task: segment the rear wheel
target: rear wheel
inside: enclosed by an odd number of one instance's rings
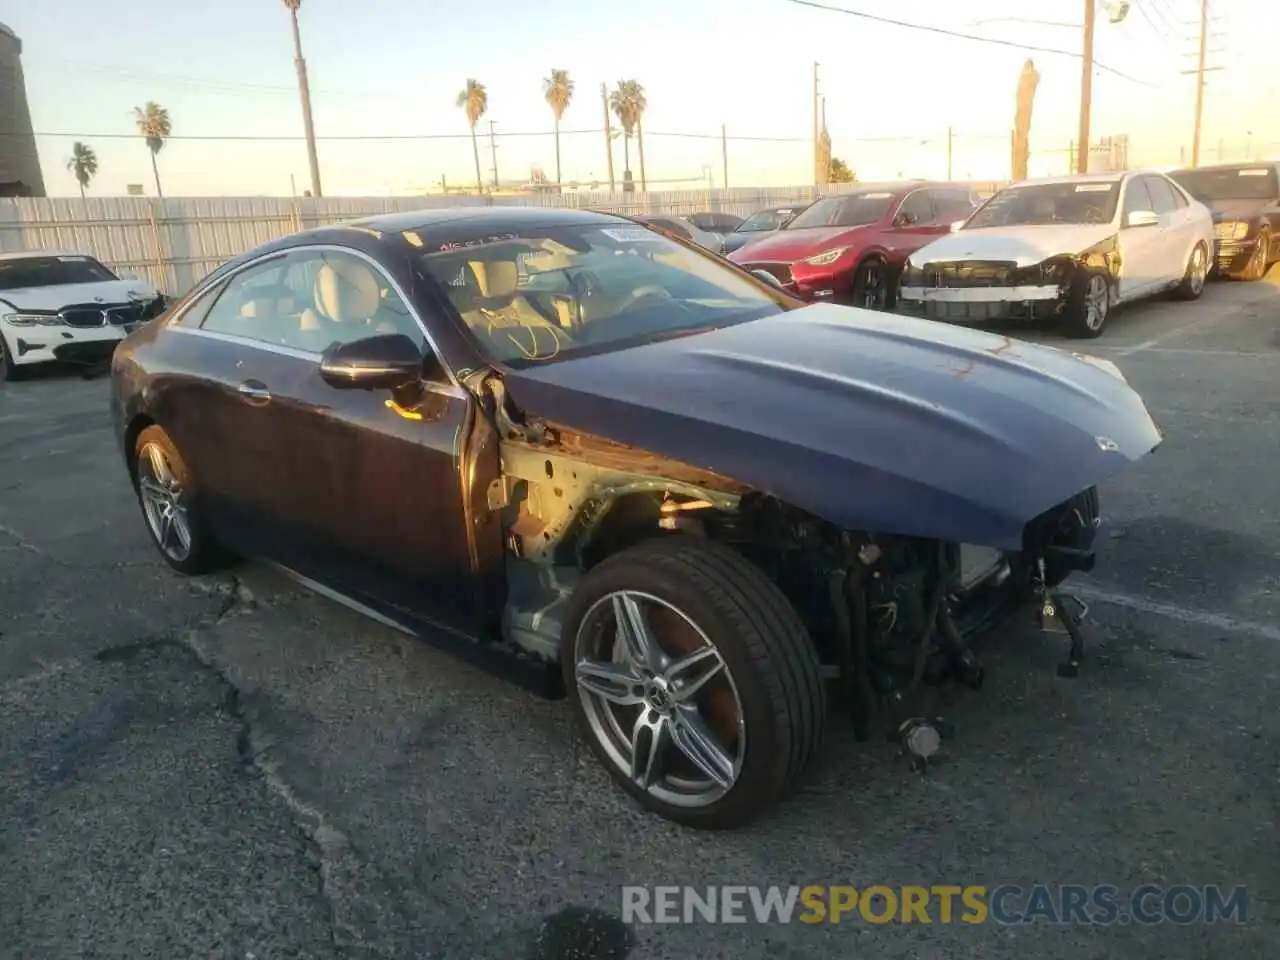
[[[616,554],[589,571],[574,594],[562,637],[561,662],[575,716],[593,752],[621,787],[648,809],[678,823],[703,828],[733,828],[756,818],[789,789],[816,750],[826,721],[826,694],[816,653],[802,622],[778,587],[738,553],[712,542],[676,534],[649,541]]]
[[[190,575],[208,573],[225,564],[227,556],[208,533],[199,508],[195,478],[185,463],[171,440],[161,427],[153,425],[141,431],[136,440],[134,451],[134,483],[147,529],[165,561],[177,571]]]
[[[1110,288],[1106,274],[1098,270],[1086,269],[1078,272],[1072,281],[1063,315],[1068,335],[1077,338],[1097,338],[1102,332],[1108,319],[1110,310]]]
[[[1172,292],[1175,299],[1190,301],[1198,299],[1204,291],[1208,269],[1208,252],[1206,246],[1202,243],[1196,245],[1191,254],[1182,280]]]

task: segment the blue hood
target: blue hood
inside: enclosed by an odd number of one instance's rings
[[[708,469],[815,514],[845,529],[927,537],[1018,550],[1026,522],[1150,452],[1162,440],[1142,401],[1111,365],[1083,356],[984,332],[901,316],[818,303],[790,312],[701,334],[506,373],[510,398],[526,414]]]

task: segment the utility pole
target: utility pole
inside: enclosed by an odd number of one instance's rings
[[[819,63],[815,61],[813,69],[813,175],[815,187],[820,183],[819,174],[820,146],[819,117]]]
[[[1206,54],[1208,30],[1209,6],[1208,0],[1201,0],[1201,8],[1198,63],[1196,74],[1196,93],[1194,127],[1191,164],[1193,168],[1199,165],[1204,89],[1205,84],[1204,75],[1206,67]]]
[[[953,143],[954,133],[952,127],[948,127],[947,136],[947,159],[946,178],[948,181],[952,179],[953,161]]]
[[[727,137],[727,129],[726,125],[722,123],[722,147],[723,189],[728,189],[729,182],[728,177],[728,160]]]
[[[322,196],[321,184],[306,65],[302,53],[298,15],[301,0],[283,0],[290,13],[295,53],[295,64],[301,97],[305,137],[307,145],[312,187],[311,195],[318,198]]]
[[[601,92],[604,115],[604,133],[607,156],[607,164],[610,192],[615,192],[616,187],[612,149],[612,132],[608,98],[606,84],[601,83]]]
[[[1084,32],[1078,136],[1079,147],[1076,159],[1077,173],[1083,174],[1088,172],[1090,133],[1091,94],[1093,65],[1095,10],[1095,0],[1084,0],[1085,9]]]
[[[493,183],[495,191],[499,185],[496,151],[495,121],[491,120],[489,122],[490,132],[489,130],[491,150]]]

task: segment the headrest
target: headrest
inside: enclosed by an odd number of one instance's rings
[[[315,307],[321,314],[334,321],[367,320],[377,311],[380,304],[381,285],[372,269],[359,261],[345,257],[327,262],[321,266],[317,273],[314,285]]]
[[[470,261],[469,266],[476,280],[480,295],[485,298],[510,298],[516,293],[519,274],[516,261]]]
[[[245,318],[257,318],[274,315],[285,315],[293,313],[295,308],[294,299],[290,296],[258,296],[246,299],[240,306],[239,315]]]

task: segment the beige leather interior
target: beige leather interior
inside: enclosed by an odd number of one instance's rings
[[[468,264],[476,280],[480,296],[487,299],[511,297],[516,293],[519,276],[518,267],[516,261],[472,261]]]
[[[461,311],[464,320],[476,335],[490,338],[501,356],[520,355],[541,358],[554,356],[565,341],[565,332],[531,305],[518,291],[519,270],[516,261],[470,261],[467,265],[472,296],[470,308]],[[556,305],[557,318],[563,327],[569,312]]]
[[[323,264],[317,272],[314,285],[315,308],[323,316],[333,321],[366,320],[377,311],[381,300],[381,286],[371,267],[357,260],[346,258],[338,258]]]

